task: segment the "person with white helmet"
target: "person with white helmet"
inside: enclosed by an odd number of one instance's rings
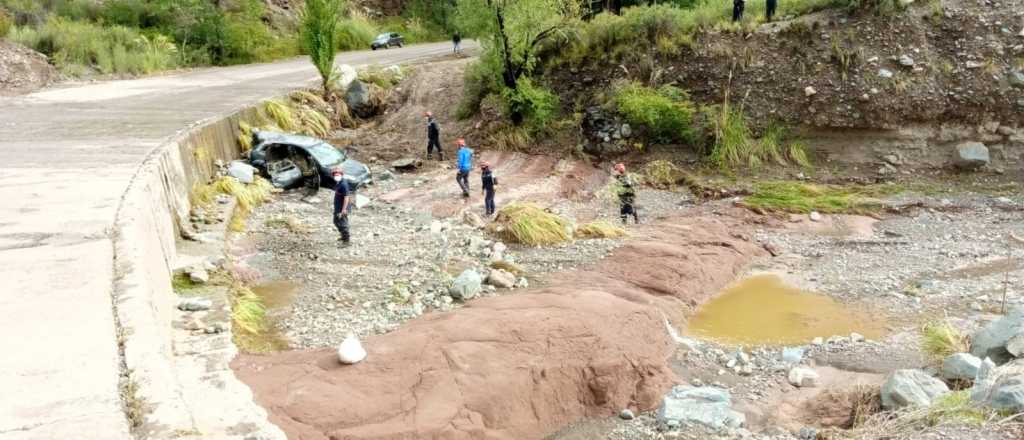
[[[348,215],[352,204],[352,192],[341,167],[332,168],[332,175],[336,183],[334,188],[335,194],[334,199],[333,222],[340,234],[339,240],[342,246],[348,246],[350,243],[350,236]]]
[[[633,181],[626,173],[626,169],[624,163],[619,163],[614,166],[614,174],[618,184],[618,193],[620,204],[620,216],[624,225],[631,214],[635,223],[639,223],[638,214],[635,205],[635,199],[636,195]]]

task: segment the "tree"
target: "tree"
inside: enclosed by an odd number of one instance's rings
[[[301,13],[301,27],[300,32],[303,45],[310,57],[312,62],[320,74],[325,97],[329,95],[331,83],[335,76],[335,68],[334,63],[337,50],[337,41],[336,36],[342,9],[342,0],[306,0],[305,5]]]
[[[553,40],[563,34],[581,14],[581,0],[458,0],[457,21],[459,28],[472,30],[478,37],[484,50],[482,62],[492,68],[506,98],[510,120],[519,126],[530,111],[531,95],[536,95],[536,90],[530,81],[522,81],[531,75],[537,63],[537,55],[543,44]]]

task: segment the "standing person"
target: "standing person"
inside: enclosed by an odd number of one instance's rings
[[[484,195],[485,211],[487,216],[491,216],[495,214],[496,210],[494,199],[495,193],[495,186],[498,184],[497,179],[493,174],[489,162],[483,161],[481,164],[482,176],[481,174],[482,184],[482,190]]]
[[[777,0],[766,0],[766,21],[771,22],[776,10],[777,4]]]
[[[626,173],[625,164],[619,163],[614,166],[615,176],[619,184],[618,193],[620,204],[620,215],[623,225],[627,223],[628,216],[632,215],[635,223],[639,223],[638,215],[635,206],[635,191],[633,181]]]
[[[472,150],[466,146],[465,140],[460,138],[455,142],[459,147],[457,165],[458,166],[457,181],[463,193],[464,198],[469,198],[469,183],[468,178],[472,165]]]
[[[434,120],[432,113],[428,111],[424,113],[427,123],[428,144],[427,149],[427,159],[429,160],[434,149],[436,148],[439,162],[443,160],[443,154],[441,145],[439,140],[440,134],[439,124]]]
[[[739,21],[742,17],[744,11],[745,5],[745,0],[733,0],[733,14],[732,21],[734,22]]]
[[[456,54],[460,52],[461,48],[460,49],[461,37],[460,32],[456,30],[453,35],[452,38],[453,45],[454,49],[453,50]]]
[[[352,192],[346,179],[344,179],[343,170],[339,167],[332,169],[332,174],[336,184],[334,189],[335,193],[334,199],[333,218],[333,222],[340,234],[339,240],[342,246],[348,246],[350,243],[350,236],[348,216],[350,206],[352,198],[351,194]]]

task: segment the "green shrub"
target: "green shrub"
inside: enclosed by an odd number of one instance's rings
[[[660,142],[689,141],[693,140],[693,131],[692,127],[694,111],[693,106],[685,92],[675,87],[665,86],[655,89],[635,83],[629,83],[619,88],[616,92],[614,100],[619,113],[623,115],[628,122],[632,124],[645,127],[652,139]]]
[[[558,97],[551,91],[541,86],[537,85],[528,77],[523,77],[518,80],[516,89],[503,89],[502,96],[508,113],[517,112],[523,115],[528,126],[535,130],[541,129],[548,125],[554,118],[558,109]]]
[[[940,362],[947,357],[953,354],[969,351],[968,338],[960,332],[961,331],[947,322],[941,321],[934,321],[926,324],[921,328],[922,344],[922,349],[933,361]]]
[[[808,213],[815,211],[826,213],[841,213],[864,214],[877,212],[881,206],[880,202],[870,196],[871,189],[848,188],[836,186],[807,184],[799,182],[779,181],[757,183],[754,187],[753,193],[742,202],[748,207],[768,211],[777,211],[799,213]]]
[[[34,28],[16,27],[10,34],[12,40],[48,55],[54,64],[67,74],[71,71],[82,71],[81,67],[87,67],[104,74],[144,74],[177,67],[177,47],[164,35],[156,35],[151,38],[141,34],[136,30],[120,26],[105,27],[87,22],[74,22],[58,17],[51,17],[42,27]]]
[[[6,37],[11,30],[14,24],[12,16],[4,9],[0,8],[0,38]]]
[[[363,50],[368,48],[372,40],[380,33],[380,29],[362,14],[352,13],[349,17],[343,18],[339,21],[336,37],[338,50]]]
[[[727,102],[723,105],[709,107],[706,111],[714,138],[709,157],[711,163],[720,167],[745,166],[756,168],[769,161],[779,165],[793,163],[805,167],[810,167],[806,144],[798,140],[788,143],[789,133],[787,127],[771,122],[766,128],[761,138],[757,140],[753,137],[742,108],[733,107]]]
[[[500,89],[496,81],[497,75],[491,66],[483,60],[479,60],[469,65],[464,74],[463,80],[464,84],[463,93],[456,114],[457,118],[463,120],[468,118],[479,112],[483,100],[488,96],[495,93]]]

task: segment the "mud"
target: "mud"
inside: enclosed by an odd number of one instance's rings
[[[828,296],[803,291],[795,287],[786,285],[780,276],[773,274],[759,274],[739,281],[699,308],[696,314],[690,321],[687,330],[693,336],[729,344],[747,345],[767,345],[806,344],[816,337],[845,336],[855,332],[872,339],[878,339],[885,334],[885,316],[877,312],[858,309],[854,306],[841,304]]]

